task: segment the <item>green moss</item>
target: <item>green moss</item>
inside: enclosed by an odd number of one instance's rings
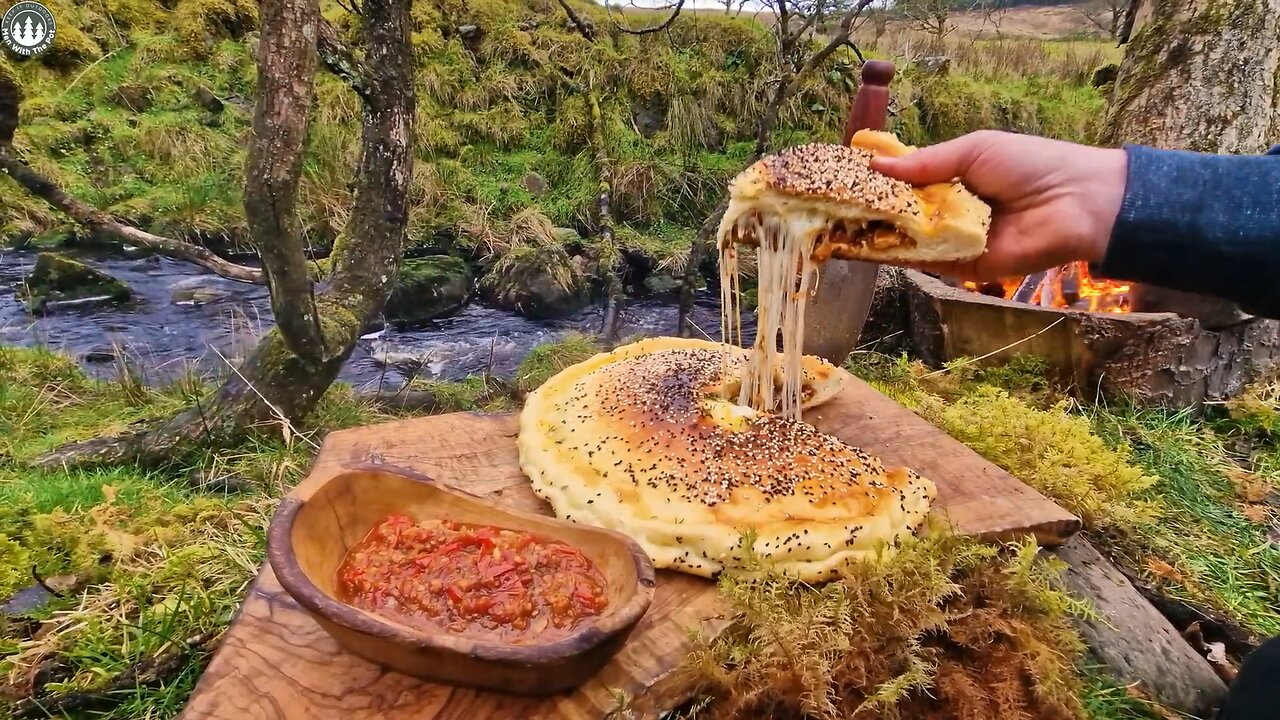
[[[918,364],[861,353],[852,368],[880,388],[1082,518],[1087,529],[1106,538],[1114,556],[1172,595],[1216,610],[1262,637],[1280,633],[1280,614],[1273,600],[1280,591],[1280,550],[1269,538],[1269,512],[1253,515],[1271,485],[1280,484],[1280,445],[1255,423],[1259,418],[1265,423],[1278,391],[1268,386],[1257,388],[1236,405],[1237,419],[1203,423],[1181,413],[1142,411],[1126,407],[1087,407],[1061,401],[1061,391],[1048,385],[1030,361],[1003,368],[979,370],[957,361],[949,371],[928,373]],[[1243,468],[1235,448],[1244,432],[1256,449]]]
[[[310,464],[310,444],[256,438],[226,452],[200,455],[195,466],[155,473],[127,465],[95,471],[32,470],[20,463],[64,442],[119,433],[135,421],[168,415],[207,389],[196,379],[139,393],[123,384],[90,380],[70,358],[41,349],[0,348],[0,453],[7,461],[0,465],[0,599],[33,583],[31,572],[72,585],[73,590],[19,620],[0,624],[0,677],[28,677],[39,668],[51,680],[40,691],[53,694],[99,688],[130,667],[172,648],[172,643],[227,626],[264,557],[266,527],[278,496],[304,476]],[[115,720],[178,714],[208,658],[205,651],[184,660],[161,686],[120,693],[94,716]],[[356,403],[349,388],[337,386],[322,400],[311,422],[337,429],[380,419],[369,408]],[[187,471],[194,469],[207,476],[237,478],[240,494],[191,485]],[[27,695],[31,685],[5,685],[6,700]],[[42,629],[34,637],[27,619]]]
[[[386,304],[385,312],[388,318],[394,321],[410,323],[418,323],[455,313],[464,305],[471,291],[473,279],[469,268],[462,259],[446,256],[403,260],[395,285]]]
[[[506,388],[490,378],[471,376],[458,381],[417,381],[413,383],[414,388],[431,393],[435,400],[435,405],[429,410],[433,414],[467,411],[493,412],[506,412],[514,409],[515,405]]]
[[[791,581],[760,564],[754,577],[723,576],[719,585],[733,624],[716,639],[699,645],[689,661],[690,670],[724,717],[778,716],[845,719],[863,714],[887,717],[931,717],[939,706],[955,717],[1081,717],[1081,682],[1073,664],[1084,649],[1068,618],[1087,609],[1052,585],[1060,566],[1039,561],[1034,543],[1012,547],[1006,555],[972,540],[935,534],[908,540],[891,559],[849,566],[846,579],[815,587]]]

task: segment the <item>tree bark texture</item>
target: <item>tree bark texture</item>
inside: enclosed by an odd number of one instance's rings
[[[249,233],[266,269],[273,313],[283,340],[291,351],[308,360],[319,362],[329,359],[325,346],[296,205],[314,90],[319,9],[317,0],[277,0],[261,3],[261,37],[258,58],[258,95],[252,123],[253,138],[246,161],[245,210]]]
[[[59,449],[36,461],[42,466],[89,465],[128,460],[150,465],[172,463],[192,448],[228,446],[255,428],[289,427],[310,412],[337,375],[367,323],[381,312],[400,265],[408,216],[408,190],[412,173],[413,124],[415,103],[411,74],[409,0],[367,0],[364,4],[366,50],[360,85],[364,86],[361,148],[355,197],[350,217],[332,252],[332,270],[326,285],[315,296],[316,321],[320,334],[320,361],[294,352],[280,326],[271,330],[259,343],[250,357],[205,401],[159,425],[123,437],[99,439]],[[277,8],[262,15],[280,21]],[[289,0],[268,0],[263,5],[280,2],[293,6]],[[258,135],[253,142],[270,142],[271,138]],[[292,64],[292,71],[300,72],[303,64]]]
[[[1099,393],[1110,399],[1128,398],[1143,405],[1202,411],[1206,402],[1226,400],[1238,395],[1266,369],[1280,364],[1280,325],[1254,320],[1215,330],[1206,328],[1199,320],[1170,313],[1092,313],[1043,308],[970,292],[915,271],[882,271],[877,283],[876,298],[863,334],[865,345],[884,340],[884,347],[906,349],[934,368],[954,359],[985,357],[985,364],[999,364],[1021,354],[1044,359],[1057,380],[1074,388],[1084,400],[1094,400]]]
[[[1280,74],[1280,0],[1146,0],[1138,7],[1133,33],[1117,78],[1103,138],[1109,144],[1131,143],[1204,152],[1253,154],[1262,152],[1278,139],[1270,134],[1277,108],[1277,89]]]
[[[619,255],[614,246],[611,203],[613,181],[612,164],[608,157],[604,126],[594,79],[588,78],[586,86],[591,144],[599,183],[597,199],[597,233],[601,259],[600,268],[605,283],[606,303],[602,321],[602,336],[607,346],[612,347],[618,339],[622,308],[625,301],[625,295],[619,275],[618,259]]]
[[[1226,687],[1206,660],[1193,650],[1170,623],[1128,582],[1123,573],[1109,562],[1083,537],[1077,536],[1053,552],[1068,565],[1061,581],[1070,593],[1091,602],[1098,617],[1076,623],[1091,652],[1107,665],[1123,684],[1135,683],[1148,696],[1166,706],[1201,717],[1210,717],[1210,711],[1220,703],[1226,694]]]
[[[1280,139],[1280,29],[1280,0],[1135,0],[1132,33],[1114,88],[1103,141],[1111,145],[1127,143],[1211,153],[1258,154]],[[1158,288],[1147,288],[1139,293],[1143,311],[1172,311],[1202,320],[1209,328],[1232,324],[1223,318],[1244,318],[1235,303]]]
[[[19,107],[21,103],[21,90],[15,79],[6,75],[0,75],[0,170],[33,195],[40,198],[93,233],[118,240],[130,246],[146,248],[172,258],[197,264],[220,276],[239,281],[262,284],[265,280],[261,270],[232,263],[201,246],[158,236],[125,224],[116,218],[69,195],[55,183],[34,170],[19,157],[12,145],[13,136],[19,124]]]

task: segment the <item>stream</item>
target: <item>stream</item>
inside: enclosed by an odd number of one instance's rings
[[[134,259],[83,252],[65,253],[88,262],[127,283],[135,293],[134,301],[121,305],[62,310],[43,317],[30,316],[15,293],[36,259],[33,252],[6,250],[0,253],[0,345],[47,346],[76,357],[91,375],[108,379],[119,373],[118,357],[126,358],[148,383],[164,383],[194,364],[204,373],[226,372],[226,360],[241,360],[273,322],[267,288],[239,283],[211,275],[199,267],[156,256]],[[411,376],[452,380],[483,372],[487,366],[498,376],[510,376],[529,349],[574,331],[599,332],[603,308],[597,304],[560,320],[540,321],[473,302],[457,314],[414,329],[385,328],[362,338],[339,378],[362,389],[399,386]],[[678,313],[672,299],[642,298],[629,300],[623,314],[620,337],[672,334]],[[718,293],[702,292],[698,297],[692,321],[713,338],[719,338]],[[210,300],[203,303],[175,302],[175,284],[178,292],[197,285]],[[743,318],[745,335],[754,335],[754,315]]]

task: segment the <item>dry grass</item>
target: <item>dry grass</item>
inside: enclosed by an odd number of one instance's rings
[[[875,55],[895,60],[900,67],[910,66],[923,57],[942,54],[951,59],[951,70],[971,77],[990,81],[1041,77],[1054,79],[1077,85],[1087,84],[1095,68],[1109,62],[1118,62],[1121,52],[1112,44],[1102,41],[1082,40],[1049,42],[1023,37],[982,38],[966,35],[956,35],[948,38],[941,54],[934,46],[934,40],[926,34],[906,28],[889,29],[876,43],[873,33],[865,29],[857,37],[866,49]]]

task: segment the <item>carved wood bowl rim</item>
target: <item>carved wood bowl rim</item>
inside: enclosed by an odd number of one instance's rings
[[[655,569],[649,556],[635,540],[619,532],[498,506],[482,497],[451,487],[424,474],[407,468],[386,464],[365,463],[348,466],[321,483],[302,483],[283,499],[268,528],[267,549],[270,564],[283,588],[307,611],[345,629],[376,639],[413,649],[468,657],[474,660],[505,665],[554,666],[590,653],[620,635],[628,634],[644,616],[651,604],[656,584]],[[497,516],[493,525],[503,527],[502,517],[521,518],[555,526],[565,526],[594,534],[626,548],[634,566],[636,581],[622,604],[607,608],[603,614],[584,623],[570,635],[554,642],[519,644],[479,640],[439,631],[424,630],[387,620],[336,599],[318,587],[299,564],[293,547],[292,534],[299,513],[313,494],[330,483],[359,472],[391,475],[426,485],[435,491],[485,506]],[[553,531],[542,533],[560,540]]]

